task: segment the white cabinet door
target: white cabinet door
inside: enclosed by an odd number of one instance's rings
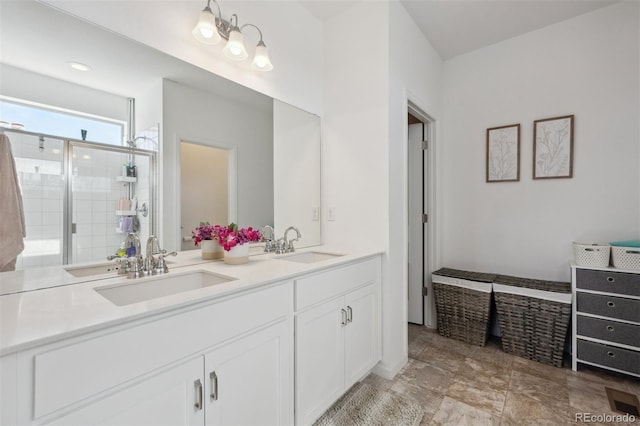
[[[201,356],[163,371],[140,382],[134,384],[105,397],[94,403],[47,423],[57,425],[118,425],[125,426],[196,425],[204,425],[204,411],[201,403],[199,407],[195,405],[204,398],[203,379],[203,362]]]
[[[380,358],[379,304],[377,286],[373,284],[347,294],[345,298],[345,306],[348,313],[348,325],[344,328],[345,336],[345,389],[349,388],[366,374],[369,370],[373,368]]]
[[[340,297],[298,314],[295,321],[296,327],[296,396],[295,400],[296,424],[301,425],[310,424],[344,392],[344,335],[342,321],[342,314],[344,298]]]
[[[206,404],[206,425],[280,425],[293,423],[293,381],[292,338],[290,322],[286,320],[227,344],[205,355]]]

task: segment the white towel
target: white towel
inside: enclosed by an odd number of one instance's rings
[[[17,174],[15,163],[11,150],[9,138],[5,134],[0,134],[0,272],[14,270],[16,257],[24,250],[24,244],[23,239],[26,235],[22,196]]]

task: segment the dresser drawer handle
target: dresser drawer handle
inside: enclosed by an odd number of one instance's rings
[[[606,327],[607,331],[612,332],[614,331],[614,327],[609,325]]]
[[[608,356],[613,358],[614,356],[615,358],[615,353],[611,351],[608,351],[607,354]]]
[[[607,276],[607,281],[611,283],[613,283],[615,280],[615,278],[610,276],[608,278]]]
[[[607,306],[612,308],[615,307],[615,303],[612,301],[608,301],[607,304]]]

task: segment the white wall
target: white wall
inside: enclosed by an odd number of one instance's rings
[[[322,23],[297,2],[282,0],[259,1],[255,0],[221,2],[223,17],[227,20],[233,12],[238,15],[240,24],[252,23],[260,27],[274,67],[274,71],[263,73],[250,69],[250,60],[239,62],[228,60],[222,53],[222,44],[215,46],[202,45],[193,38],[191,32],[197,21],[199,13],[206,4],[205,0],[169,0],[151,4],[147,1],[130,1],[94,0],[88,1],[66,0],[45,0],[45,2],[115,32],[133,39],[262,93],[320,115],[322,104]],[[248,27],[245,36],[245,43],[250,56],[259,39],[257,32]]]
[[[360,2],[328,21],[325,27],[325,88],[323,153],[325,188],[323,206],[334,209],[336,221],[326,221],[323,235],[325,242],[342,246],[358,244],[383,250],[386,255],[383,264],[383,359],[375,371],[390,378],[407,362],[406,264],[407,260],[407,151],[407,99],[410,99],[435,118],[441,114],[441,60],[402,6],[396,2]]]
[[[639,3],[627,2],[612,6],[454,58],[445,63],[443,140],[443,239],[442,264],[450,267],[495,272],[546,279],[569,280],[568,262],[572,259],[571,242],[589,240],[606,242],[640,237],[639,50]],[[532,120],[575,113],[574,154],[574,175],[573,179],[532,180]],[[485,128],[521,122],[521,181],[513,183],[485,183]]]
[[[75,84],[4,64],[0,64],[0,94],[7,96],[56,107],[123,121],[127,120],[127,102],[126,98]]]
[[[321,216],[320,207],[321,197],[320,190],[321,168],[320,117],[274,99],[273,106],[274,197],[274,229],[276,235],[282,235],[289,226],[296,226],[301,234],[300,241],[295,243],[296,248],[321,244],[320,225]],[[288,239],[295,238],[290,233]]]
[[[239,226],[262,226],[273,223],[273,134],[272,107],[261,110],[181,85],[165,79],[163,91],[163,125],[162,152],[163,162],[162,185],[163,191],[161,228],[162,226],[162,243],[168,249],[180,249],[178,226],[179,222],[178,212],[180,203],[178,187],[179,145],[180,140],[223,148],[235,148],[237,157],[237,222]]]

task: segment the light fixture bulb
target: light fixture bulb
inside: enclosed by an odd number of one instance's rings
[[[221,41],[221,37],[217,31],[216,18],[212,11],[209,7],[206,7],[200,14],[198,22],[192,32],[193,36],[200,42],[211,45],[217,44]]]
[[[252,63],[252,67],[257,70],[264,71],[269,71],[273,69],[273,66],[270,60],[266,46],[262,40],[258,44],[255,50],[255,54]]]
[[[228,58],[239,61],[247,58],[248,54],[245,48],[243,40],[243,36],[238,27],[233,27],[229,33],[229,37],[227,42],[223,50],[224,53]]]
[[[69,66],[75,70],[85,72],[90,71],[93,69],[91,67],[85,64],[73,61],[69,61],[71,62],[68,62]]]

